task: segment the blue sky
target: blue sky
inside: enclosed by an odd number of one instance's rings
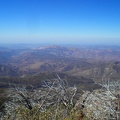
[[[83,43],[90,44],[90,43],[101,44],[105,43],[106,44],[120,44],[120,0],[0,0],[0,43],[50,43],[57,44],[62,43],[79,44]]]

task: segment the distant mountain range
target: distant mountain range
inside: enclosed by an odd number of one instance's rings
[[[18,74],[16,68],[14,68],[14,67],[10,65],[6,65],[0,64],[0,76],[17,76]]]
[[[70,76],[78,77],[95,81],[101,81],[102,78],[108,80],[106,79],[111,79],[115,80],[120,78],[120,49],[119,47],[113,48],[108,47],[104,48],[99,47],[95,48],[96,47],[87,48],[83,47],[79,48],[66,47],[56,46],[42,46],[40,47],[35,48],[13,49],[5,49],[1,48],[0,51],[0,76],[16,76],[31,75],[47,73],[57,73],[66,74]]]

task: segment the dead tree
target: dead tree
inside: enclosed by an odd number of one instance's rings
[[[5,103],[5,111],[6,115],[8,115],[13,119],[15,119],[16,113],[15,111],[21,107],[22,106],[23,106],[30,111],[32,111],[33,108],[37,106],[37,110],[35,112],[33,116],[34,119],[35,117],[35,116],[41,112],[45,112],[50,106],[52,106],[56,107],[55,111],[56,111],[53,117],[54,117],[55,120],[60,108],[61,103],[67,111],[67,109],[69,106],[69,105],[73,106],[74,104],[73,105],[74,98],[76,94],[77,88],[76,86],[72,87],[69,87],[67,81],[63,79],[60,78],[58,74],[56,74],[56,78],[51,80],[45,80],[43,85],[44,86],[38,89],[27,90],[25,86],[20,87],[16,86],[15,86],[9,89],[8,96],[9,100]]]

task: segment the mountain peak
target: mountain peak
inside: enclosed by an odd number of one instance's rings
[[[64,48],[65,50],[65,47],[63,47],[55,45],[50,45],[52,46],[42,46],[37,49],[41,50],[44,49],[42,50],[47,49],[63,49]]]

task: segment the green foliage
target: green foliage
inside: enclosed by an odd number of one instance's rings
[[[16,113],[14,113],[15,115],[14,116],[9,114],[5,115],[4,119],[7,120],[14,120],[12,119],[19,120],[87,120],[84,116],[82,112],[83,111],[76,111],[71,107],[70,106],[68,110],[68,108],[64,108],[61,104],[60,107],[58,111],[56,111],[56,107],[54,106],[53,106],[48,109],[44,111],[40,111],[36,114],[37,109],[38,111],[38,106],[35,107],[31,110],[30,110],[23,106],[21,106],[14,111]]]
[[[0,112],[2,112],[4,108],[4,103],[6,100],[5,89],[0,88]]]

